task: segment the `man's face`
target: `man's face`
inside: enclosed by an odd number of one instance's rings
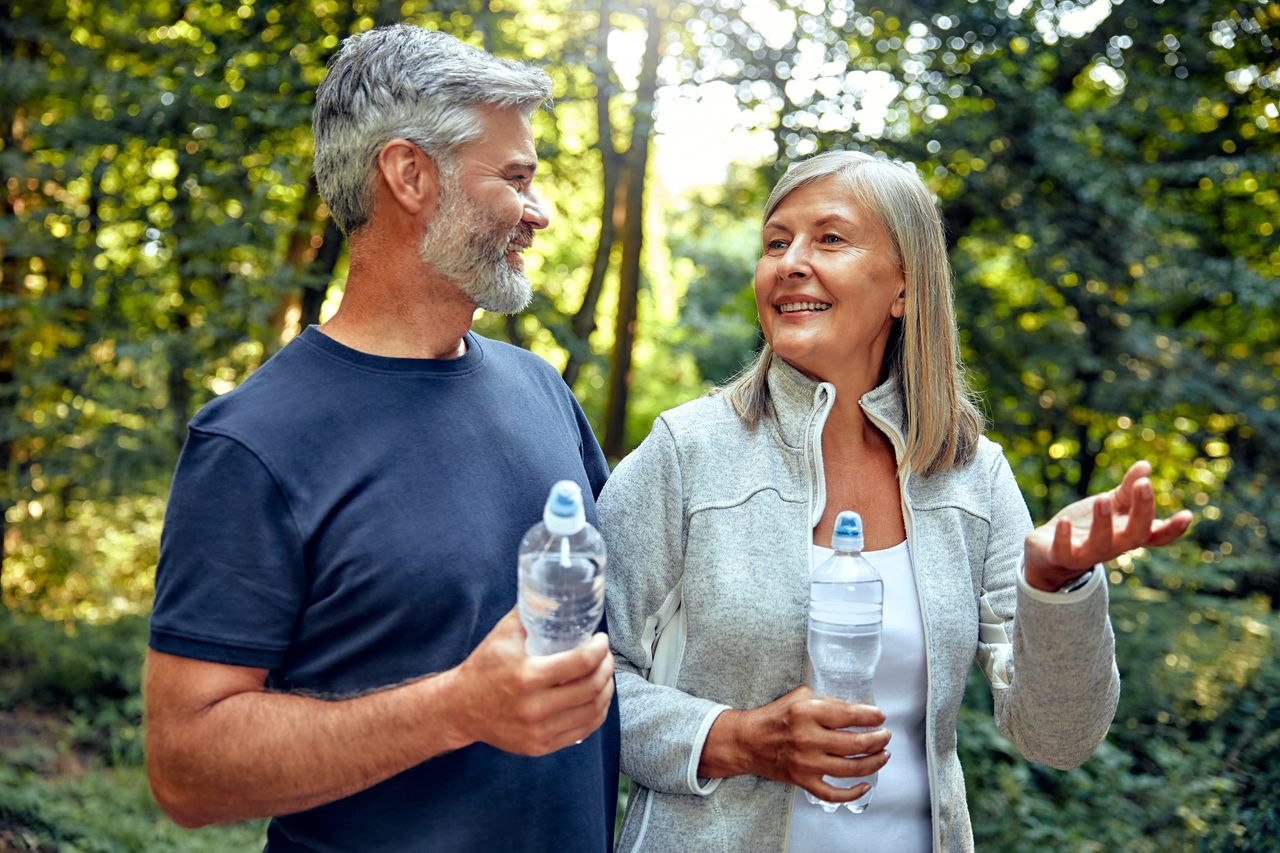
[[[549,221],[531,187],[537,164],[530,125],[522,110],[512,108],[486,108],[479,111],[484,131],[478,140],[467,145],[449,159],[440,161],[441,197],[418,251],[424,263],[454,282],[479,308],[500,313],[515,313],[526,307],[531,298],[531,285],[524,273],[520,252],[531,244],[535,229],[544,228]]]

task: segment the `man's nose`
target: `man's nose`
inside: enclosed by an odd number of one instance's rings
[[[535,229],[545,229],[549,223],[549,212],[543,201],[536,195],[530,191],[523,196],[524,206],[522,221],[528,224]]]

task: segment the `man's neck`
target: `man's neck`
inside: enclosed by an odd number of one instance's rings
[[[377,246],[353,246],[344,297],[334,317],[320,326],[320,330],[338,342],[365,353],[387,357],[412,358],[454,358],[466,353],[464,337],[471,327],[476,305],[451,282],[441,278],[423,266],[416,256],[405,257],[403,253]]]

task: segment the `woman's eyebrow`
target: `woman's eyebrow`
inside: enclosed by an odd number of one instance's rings
[[[850,227],[858,227],[857,223],[839,214],[828,214],[816,220],[815,225],[820,228],[833,223],[837,223],[846,225]]]

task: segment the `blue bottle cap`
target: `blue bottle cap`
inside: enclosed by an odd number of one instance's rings
[[[544,523],[551,532],[558,535],[574,535],[585,525],[585,515],[580,487],[573,481],[563,480],[556,483],[552,488],[544,508]]]
[[[832,536],[832,550],[861,552],[864,545],[864,538],[862,520],[858,512],[850,510],[844,510],[838,513],[835,523]]]

